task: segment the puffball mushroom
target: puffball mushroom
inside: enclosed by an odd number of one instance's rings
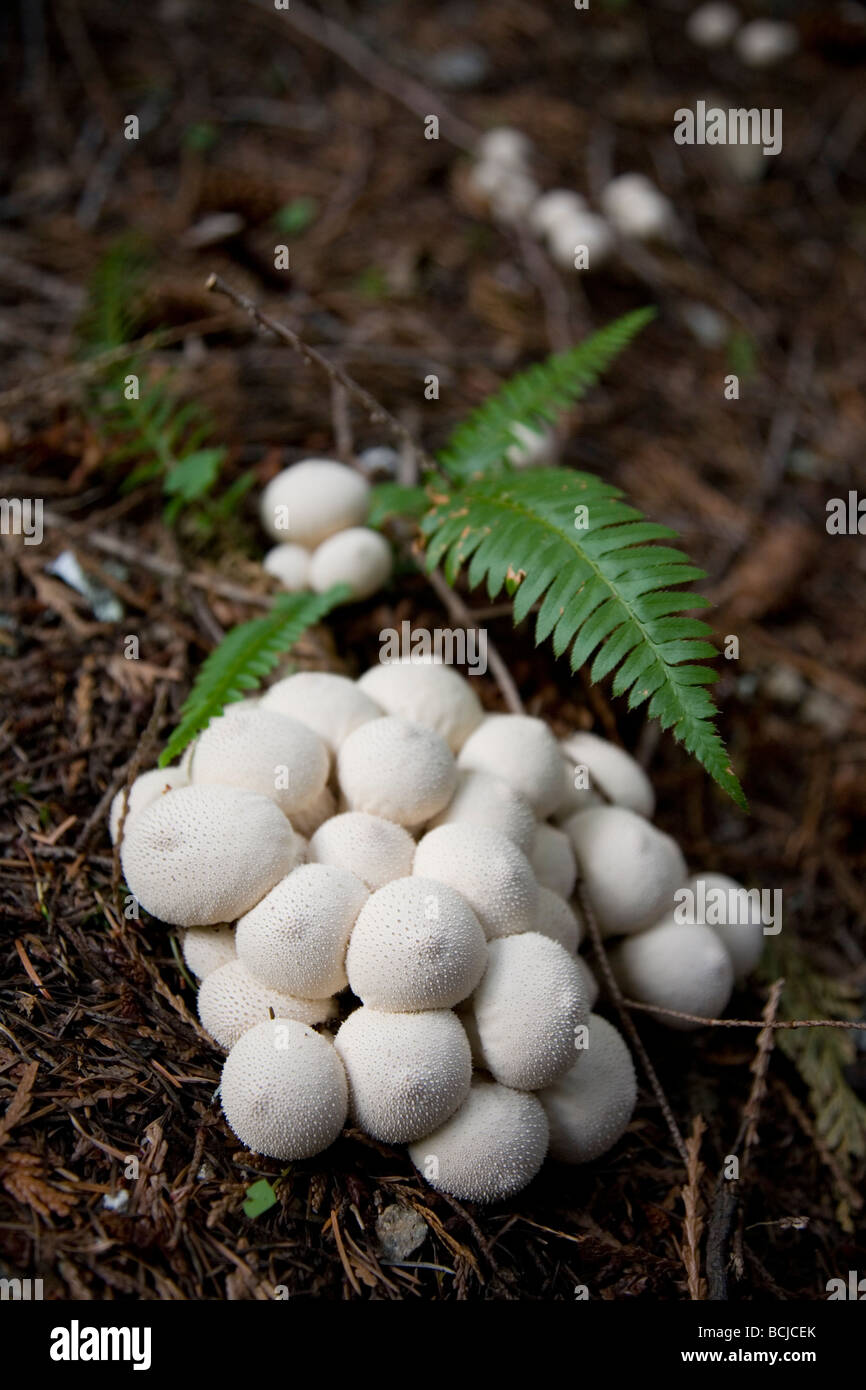
[[[549,1125],[549,1148],[552,1157],[566,1163],[584,1163],[596,1159],[613,1147],[623,1135],[631,1119],[637,1099],[637,1084],[634,1066],[629,1050],[617,1029],[601,1016],[591,1013],[588,1025],[588,1046],[580,1051],[572,1067],[552,1085],[540,1091],[538,1097],[545,1110]]]
[[[322,825],[311,838],[308,853],[309,861],[329,865],[338,865],[348,870],[372,892],[395,879],[410,876],[416,845],[410,834],[402,827],[379,816],[361,812],[348,812],[333,817]]]
[[[291,543],[283,543],[272,548],[265,555],[262,562],[264,571],[279,580],[283,588],[289,592],[300,592],[309,586],[310,552],[303,546]]]
[[[575,851],[579,874],[603,934],[635,933],[657,921],[665,912],[673,910],[675,891],[683,886],[688,876],[684,858],[676,842],[635,812],[619,806],[604,806],[581,812],[567,820],[564,825]]]
[[[692,877],[686,887],[694,896],[696,912],[688,917],[709,927],[718,938],[730,956],[736,978],[741,980],[748,976],[759,963],[764,947],[764,933],[760,901],[755,902],[744,887],[731,877],[715,873],[703,872]]]
[[[529,856],[529,861],[540,885],[549,889],[566,899],[571,896],[575,885],[577,872],[574,852],[569,837],[564,831],[542,822],[536,828],[534,840]]]
[[[456,788],[457,771],[452,754],[446,742],[433,729],[390,714],[362,725],[349,735],[339,750],[337,761],[338,780],[350,810],[379,815],[409,828],[422,825],[447,804]]]
[[[294,543],[312,549],[339,531],[362,525],[368,513],[370,490],[368,482],[352,469],[336,461],[312,458],[297,463],[279,473],[266,487],[261,497],[260,514],[264,529],[274,541]]]
[[[184,960],[191,973],[200,979],[204,979],[210,972],[236,958],[234,931],[232,926],[225,924],[213,926],[197,926],[189,928],[184,932],[181,947]]]
[[[329,770],[328,752],[320,739],[304,724],[260,705],[247,710],[240,704],[230,713],[214,718],[198,737],[190,764],[190,782],[197,786],[218,784],[243,788],[270,798],[287,817],[315,801],[325,786]]]
[[[502,167],[497,171],[498,175],[490,194],[490,205],[492,213],[497,220],[510,225],[522,222],[538,197],[539,189],[534,179],[526,171]]]
[[[127,805],[124,832],[128,832],[133,819],[155,800],[166,792],[187,785],[189,780],[185,768],[180,767],[156,768],[140,774],[131,785],[126,799]],[[121,788],[112,800],[109,815],[109,831],[112,844],[116,843],[123,813],[125,789]]]
[[[528,854],[534,838],[537,822],[531,807],[525,798],[500,779],[487,773],[465,770],[458,772],[457,788],[445,809],[429,822],[428,831],[446,824],[485,825],[507,836],[523,853]]]
[[[719,939],[709,927],[701,925],[682,925],[666,919],[658,924],[625,940],[609,956],[611,967],[623,993],[637,1001],[706,1018],[717,1017],[726,1007],[733,988],[734,972],[730,957]],[[690,1030],[700,1025],[675,1018],[663,1018],[664,1025],[680,1030]]]
[[[364,1006],[351,1013],[338,1031],[334,1045],[345,1067],[349,1088],[349,1110],[352,1118],[366,1134],[384,1143],[406,1143],[420,1138],[442,1125],[466,1098],[471,1084],[472,1064],[469,1044],[459,1020],[449,1009],[411,1013],[384,1013]]]
[[[386,712],[432,729],[447,741],[452,752],[457,753],[472,733],[482,722],[484,711],[471,685],[449,666],[433,662],[411,661],[387,661],[371,668],[360,677],[357,687]]]
[[[495,127],[483,133],[479,139],[475,151],[478,162],[487,165],[497,165],[508,169],[522,170],[527,166],[532,154],[532,146],[528,136],[511,127]]]
[[[534,926],[538,903],[538,885],[528,860],[515,844],[499,831],[484,826],[461,823],[444,825],[430,831],[420,840],[415,855],[412,874],[447,884],[461,894],[476,915],[488,940],[530,930]]]
[[[604,213],[620,234],[625,237],[641,240],[664,239],[672,231],[674,223],[673,208],[669,201],[652,183],[646,176],[638,173],[626,173],[612,180],[603,191],[600,199]]]
[[[580,973],[567,951],[553,940],[534,931],[489,942],[487,968],[471,1002],[483,1066],[502,1084],[520,1090],[535,1090],[548,1085],[567,1070],[574,1059],[575,1027],[586,1020],[589,1012]]]
[[[348,735],[363,724],[381,716],[382,708],[354,682],[343,676],[322,672],[297,672],[275,683],[262,697],[261,707],[296,720],[313,730],[332,754],[336,753]]]
[[[558,451],[556,434],[548,427],[538,428],[530,427],[520,421],[513,421],[509,427],[515,442],[508,446],[505,452],[506,459],[513,468],[520,470],[551,465],[555,462]]]
[[[349,587],[351,600],[360,601],[372,595],[389,580],[392,570],[392,552],[387,540],[378,532],[363,526],[357,526],[342,530],[322,542],[313,553],[309,569],[309,583],[314,592],[324,593],[333,586],[343,583]]]
[[[182,926],[212,925],[233,921],[248,911],[297,864],[300,848],[293,828],[273,800],[250,791],[223,785],[194,785],[166,793],[137,816],[122,841],[121,864],[129,890],[145,910],[163,921]]]
[[[613,247],[614,239],[610,227],[604,218],[588,209],[582,209],[569,216],[563,216],[556,220],[546,235],[552,258],[564,269],[581,269],[594,270],[601,266],[608,257]],[[585,246],[586,250],[585,266],[582,262],[582,250]]]
[[[207,974],[200,986],[197,999],[198,1014],[203,1027],[223,1049],[229,1050],[245,1032],[267,1019],[271,1010],[276,1017],[296,1020],[305,1024],[319,1023],[335,1014],[334,999],[298,999],[287,992],[268,987],[251,975],[239,959],[233,959]]]
[[[319,999],[346,988],[345,956],[350,934],[368,893],[363,884],[345,868],[315,863],[298,866],[260,901],[254,909],[239,919],[236,932],[236,954],[251,975],[269,987],[303,998]]]
[[[569,903],[556,892],[544,886],[540,886],[537,911],[533,930],[559,943],[572,957],[576,952],[583,935],[582,923]]]
[[[655,793],[650,781],[640,764],[622,748],[595,734],[587,732],[578,732],[561,741],[560,747],[571,769],[569,792],[555,816],[560,823],[569,814],[589,808],[593,800],[598,804],[601,800],[625,807],[649,819],[653,815],[655,807]],[[574,787],[574,771],[585,768],[588,787]]]
[[[598,980],[582,956],[576,955],[575,960],[582,982],[587,1001],[587,1006],[590,1010],[594,1008],[599,996],[600,991]]]
[[[781,63],[795,52],[799,45],[799,35],[795,26],[787,22],[768,19],[756,19],[743,26],[737,34],[734,43],[737,54],[746,65],[753,68],[767,68]]]
[[[347,1115],[347,1085],[344,1069],[332,1044],[304,1023],[278,1018],[263,1022],[245,1033],[233,1047],[224,1065],[220,1087],[222,1106],[227,1122],[240,1141],[253,1152],[284,1161],[300,1160],[321,1152],[337,1139]]]
[[[461,1200],[487,1203],[511,1197],[528,1185],[541,1168],[548,1145],[548,1122],[543,1107],[535,1096],[475,1077],[466,1100],[445,1124],[408,1148],[412,1162],[430,1185]]]
[[[300,837],[306,839],[314,834],[336,811],[336,799],[327,784],[314,800],[308,803],[303,807],[292,812],[291,819],[293,826]]]
[[[545,723],[534,717],[522,715],[497,714],[487,716],[463,744],[458,757],[458,768],[489,773],[505,781],[528,801],[540,819],[553,813],[567,792],[566,774],[556,740]]]
[[[711,0],[694,10],[687,20],[686,27],[687,36],[697,45],[709,49],[718,49],[727,44],[740,25],[740,16],[735,6],[720,1]]]
[[[555,189],[542,194],[535,203],[528,219],[530,228],[540,236],[548,235],[556,224],[562,220],[574,220],[575,216],[585,211],[587,207],[584,198],[571,190]]]
[[[448,1008],[466,998],[480,981],[488,958],[483,930],[470,906],[460,894],[444,883],[415,876],[394,880],[371,895],[360,912],[349,942],[346,967],[350,988],[369,1007],[388,1012],[404,1012]]]

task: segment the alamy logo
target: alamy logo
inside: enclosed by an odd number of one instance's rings
[[[708,885],[704,879],[697,879],[694,888],[681,888],[674,892],[675,907],[673,914],[675,922],[680,925],[762,925],[764,935],[777,935],[782,929],[782,890],[752,889],[737,886],[725,887]]]
[[[55,1327],[51,1333],[50,1358],[55,1361],[132,1361],[134,1371],[147,1370],[151,1367],[151,1328],[108,1327],[80,1326],[78,1320],[72,1320],[69,1327]]]
[[[38,1301],[43,1299],[43,1279],[0,1278],[0,1301],[29,1301],[34,1300]]]
[[[726,110],[718,107],[708,107],[705,101],[699,100],[694,111],[689,108],[679,108],[674,115],[675,122],[674,139],[677,144],[700,145],[761,145],[764,155],[778,155],[782,148],[782,109],[734,108]]]
[[[23,535],[25,544],[32,545],[41,544],[43,537],[43,499],[0,498],[0,535]]]
[[[866,1301],[866,1278],[859,1278],[857,1271],[849,1270],[847,1282],[840,1277],[832,1278],[826,1282],[828,1301],[838,1301],[842,1300],[857,1301]]]
[[[403,620],[399,633],[395,628],[382,629],[379,634],[380,646],[380,664],[440,664],[466,666],[468,676],[485,674],[487,667],[487,635],[485,629],[435,629],[431,632],[425,629],[413,629],[409,620]]]

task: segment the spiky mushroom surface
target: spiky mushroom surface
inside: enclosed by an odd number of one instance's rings
[[[530,1183],[542,1165],[548,1146],[548,1124],[543,1106],[534,1095],[510,1089],[495,1082],[478,1077],[473,1080],[468,1097],[455,1113],[436,1131],[409,1146],[411,1161],[432,1187],[462,1200],[488,1203],[512,1197]]]

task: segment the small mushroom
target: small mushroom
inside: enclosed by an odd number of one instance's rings
[[[508,446],[505,453],[506,460],[514,469],[521,470],[554,465],[558,454],[558,442],[554,431],[548,427],[531,427],[520,421],[512,421],[510,427],[515,442]]]
[[[692,12],[686,23],[686,32],[691,41],[701,47],[712,50],[724,47],[734,35],[741,22],[739,13],[735,7],[721,0],[709,0]]]
[[[303,998],[320,999],[346,988],[345,956],[351,930],[369,894],[363,884],[345,868],[315,863],[298,866],[237,922],[236,953],[250,974],[269,987]]]
[[[395,716],[385,716],[358,727],[342,744],[337,759],[338,781],[350,809],[378,815],[410,828],[421,826],[448,803],[456,787],[457,771],[452,754],[446,742],[430,728]]]
[[[284,1161],[294,1161],[316,1155],[335,1141],[342,1129],[347,1115],[347,1084],[343,1066],[331,1043],[303,1023],[279,1018],[265,1021],[245,1033],[233,1047],[223,1067],[220,1090],[223,1111],[230,1127],[244,1146],[255,1153]]]
[[[538,817],[543,819],[555,811],[567,792],[566,774],[556,740],[543,720],[528,716],[498,714],[486,717],[461,748],[457,766],[462,770],[482,771],[504,780],[530,803]]]
[[[308,856],[311,862],[340,866],[348,870],[372,892],[395,879],[410,876],[416,845],[410,834],[402,827],[379,816],[361,812],[348,812],[333,817],[319,828],[310,841]]]
[[[731,959],[718,937],[709,927],[701,925],[682,925],[666,919],[655,926],[623,941],[609,956],[610,965],[623,994],[640,1002],[706,1018],[718,1017],[726,1007],[733,989],[734,973]],[[659,1020],[673,1029],[690,1030],[700,1025],[676,1018],[663,1017]]]
[[[481,924],[488,940],[530,930],[534,927],[538,904],[538,885],[528,860],[512,841],[500,832],[485,826],[466,824],[447,824],[430,831],[418,843],[412,873],[448,884],[468,902]]]
[[[234,927],[226,924],[212,926],[196,926],[188,928],[183,934],[182,943],[182,952],[185,963],[192,974],[200,979],[204,979],[209,973],[236,958]]]
[[[547,239],[552,258],[564,269],[597,270],[608,258],[613,248],[614,238],[610,227],[603,217],[588,209],[582,209],[569,216],[562,216],[554,222],[547,235]],[[581,248],[586,248],[586,263],[583,267],[578,254]]]
[[[188,784],[188,776],[185,768],[179,766],[168,768],[156,768],[145,772],[136,777],[129,789],[124,830],[128,832],[133,819],[162,794]],[[109,815],[109,831],[112,844],[116,844],[123,813],[125,789],[121,788],[112,800]]]
[[[336,814],[336,799],[327,784],[314,800],[308,803],[303,807],[292,812],[290,819],[299,836],[305,840],[312,836],[322,825]]]
[[[535,1090],[548,1085],[567,1070],[574,1059],[576,1025],[584,1022],[589,1012],[579,971],[574,960],[561,945],[535,931],[489,942],[487,969],[471,1000],[482,1064],[501,1084],[521,1090]]]
[[[649,819],[655,811],[655,792],[641,765],[626,751],[609,741],[589,732],[579,732],[562,741],[560,747],[570,767],[569,793],[555,816],[560,823],[571,814],[605,802],[623,806]],[[588,782],[588,787],[574,786],[576,772],[580,773],[580,780]]]
[[[448,885],[416,876],[394,880],[370,896],[360,913],[351,936],[345,963],[351,990],[369,1007],[389,1012],[409,1012],[453,1007],[473,991],[484,971],[488,955],[483,930],[465,899]]]
[[[566,899],[570,897],[574,889],[577,872],[575,858],[570,838],[564,831],[545,823],[541,823],[537,826],[529,860],[539,884]]]
[[[600,201],[605,215],[622,236],[643,241],[669,238],[675,224],[673,209],[669,201],[646,176],[638,173],[626,173],[612,180],[602,192]]]
[[[381,716],[382,708],[354,682],[343,676],[324,672],[297,672],[275,683],[261,699],[262,707],[298,721],[314,731],[332,754],[336,753],[349,734],[361,725]]]
[[[529,216],[529,226],[539,236],[548,236],[556,224],[561,221],[573,221],[576,216],[584,212],[588,208],[585,199],[571,190],[563,189],[554,189],[545,193],[538,198]]]
[[[264,571],[278,580],[287,592],[300,592],[309,587],[310,553],[304,546],[292,543],[283,543],[272,548],[265,554],[262,564]]]
[[[578,954],[575,959],[586,996],[588,1009],[593,1010],[596,1004],[600,993],[598,980],[583,957]]]
[[[563,827],[570,837],[577,859],[579,874],[603,933],[608,935],[639,932],[673,909],[675,891],[683,886],[687,878],[685,860],[676,842],[633,811],[617,806],[606,806],[582,812],[570,818]]]
[[[440,1126],[462,1104],[469,1092],[472,1072],[471,1053],[465,1032],[456,1016],[449,1010],[397,1013],[380,1012],[364,1006],[353,1011],[341,1026],[334,1045],[344,1064],[349,1086],[349,1109],[352,1119],[364,1132],[383,1143],[406,1143],[420,1138]]]
[[[529,854],[538,822],[531,807],[524,797],[502,780],[487,773],[465,770],[459,771],[457,787],[447,806],[429,822],[428,831],[447,824],[485,825],[505,835],[525,854]]]
[[[408,1147],[414,1165],[431,1186],[460,1200],[488,1203],[512,1197],[529,1184],[541,1168],[548,1146],[548,1126],[544,1108],[535,1096],[480,1078],[474,1078],[467,1098],[455,1113],[437,1130]]]
[[[197,1005],[200,1023],[220,1046],[229,1051],[245,1032],[267,1019],[271,1011],[275,1017],[295,1019],[304,1024],[320,1023],[336,1013],[333,999],[298,999],[287,992],[270,988],[251,975],[239,959],[232,959],[207,974],[198,990]]]
[[[634,1066],[629,1050],[617,1029],[601,1016],[591,1013],[588,1025],[588,1046],[580,1051],[572,1067],[552,1085],[540,1091],[538,1097],[546,1112],[549,1124],[551,1157],[566,1163],[586,1163],[598,1158],[614,1146],[623,1135],[631,1119],[637,1099],[637,1084]]]
[[[731,877],[715,873],[703,872],[689,879],[686,888],[695,895],[696,912],[691,919],[709,927],[719,939],[731,958],[736,980],[743,980],[754,971],[762,956],[764,947],[764,927],[760,905],[752,900],[744,887]],[[702,900],[705,906],[702,913],[699,905]]]
[[[239,704],[232,713],[215,718],[199,736],[189,765],[190,781],[193,786],[218,785],[239,787],[271,798],[284,814],[289,816],[314,802],[323,790],[329,771],[328,752],[321,740],[304,724],[260,705],[247,710]]]
[[[528,137],[522,132],[510,127],[493,127],[482,134],[477,143],[475,152],[477,160],[483,164],[518,170],[526,169],[532,154],[532,146]]]
[[[538,907],[533,930],[559,943],[573,957],[583,936],[583,924],[569,903],[556,892],[542,885],[539,889]]]
[[[367,519],[370,491],[368,482],[352,469],[336,461],[314,458],[299,462],[279,473],[266,487],[261,497],[260,514],[264,529],[274,541],[294,543],[312,549],[337,532],[360,525]]]
[[[298,861],[300,846],[291,825],[271,799],[233,786],[184,786],[161,797],[138,815],[123,840],[121,863],[128,889],[146,911],[166,922],[182,926],[212,925],[233,921],[251,909]]]
[[[735,49],[742,62],[752,68],[768,68],[782,63],[796,52],[799,45],[799,35],[795,26],[789,22],[758,18],[744,25],[736,35],[734,42]]]
[[[386,539],[378,532],[362,526],[345,529],[323,541],[313,552],[309,570],[309,583],[314,592],[323,593],[337,584],[348,584],[352,601],[361,601],[376,592],[386,584],[391,575],[393,564],[391,548]]]
[[[446,740],[453,753],[457,753],[470,735],[481,723],[483,716],[482,706],[470,683],[447,665],[432,662],[410,661],[382,662],[365,672],[358,681],[358,687],[388,714],[397,716],[432,729]]]

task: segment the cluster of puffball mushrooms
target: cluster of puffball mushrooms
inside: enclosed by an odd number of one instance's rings
[[[226,1053],[220,1088],[223,1111],[238,1140],[254,1152],[287,1162],[315,1155],[335,1141],[348,1120],[379,1143],[406,1144],[413,1163],[433,1187],[463,1200],[487,1202],[511,1197],[533,1179],[547,1154],[571,1164],[594,1160],[620,1140],[637,1100],[634,1066],[622,1036],[594,1010],[598,985],[578,950],[586,927],[575,893],[578,879],[604,936],[622,938],[609,957],[626,996],[704,1017],[723,1011],[735,979],[755,964],[761,948],[761,927],[679,926],[671,915],[673,895],[689,878],[676,842],[651,824],[654,795],[645,773],[626,752],[589,732],[559,741],[538,717],[485,712],[470,682],[448,665],[407,661],[376,665],[355,682],[337,674],[300,671],[277,681],[264,694],[229,705],[189,746],[179,767],[145,772],[111,806],[110,827],[129,891],[150,915],[185,929],[182,949],[187,968],[199,978],[198,1011],[203,1028]]]

